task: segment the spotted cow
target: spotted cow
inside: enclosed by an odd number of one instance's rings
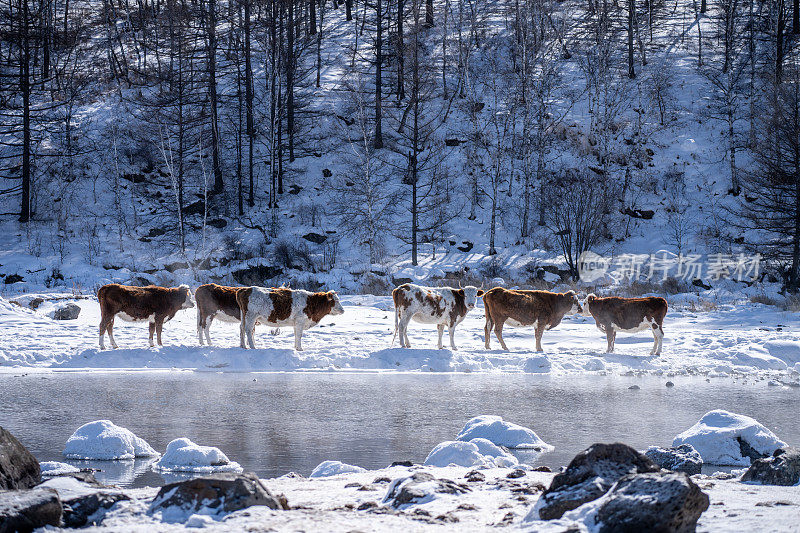
[[[454,340],[455,327],[462,322],[469,311],[475,308],[478,297],[483,296],[483,291],[473,286],[469,286],[457,289],[446,287],[425,287],[413,284],[403,284],[393,290],[392,295],[395,307],[395,336],[399,333],[401,346],[408,348],[410,344],[407,332],[408,323],[412,320],[425,324],[436,324],[438,331],[438,349],[443,349],[442,338],[445,326],[448,327],[451,349],[457,350]]]

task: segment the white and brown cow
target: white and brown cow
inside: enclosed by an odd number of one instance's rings
[[[149,345],[154,347],[153,336],[156,332],[158,344],[162,345],[162,333],[163,323],[171,319],[179,310],[194,307],[194,303],[190,289],[186,284],[176,288],[168,288],[156,286],[135,287],[116,284],[108,284],[98,289],[98,297],[101,313],[101,319],[99,329],[99,348],[104,349],[104,333],[107,332],[113,349],[118,347],[113,335],[114,318],[118,316],[125,321],[138,322],[149,322]]]
[[[607,353],[613,353],[616,334],[617,331],[632,333],[651,329],[654,337],[654,344],[651,355],[660,355],[663,342],[663,321],[668,309],[667,301],[663,298],[659,297],[627,298],[621,297],[598,297],[591,293],[586,299],[584,306],[584,314],[595,318],[597,327],[607,335]]]
[[[458,289],[446,287],[425,287],[413,284],[403,284],[393,290],[392,295],[395,308],[395,337],[399,331],[401,347],[409,348],[410,344],[407,332],[408,324],[412,319],[417,322],[427,324],[436,324],[438,331],[438,349],[443,349],[442,338],[445,326],[448,326],[451,349],[456,350],[454,339],[455,327],[462,322],[469,311],[475,308],[478,299],[484,292],[473,285]]]
[[[195,298],[197,305],[197,324],[198,340],[200,344],[204,344],[204,334],[206,343],[211,346],[210,331],[210,326],[215,318],[225,322],[232,322],[239,323],[241,319],[240,308],[235,295],[243,287],[229,287],[210,283],[199,286],[195,292]]]
[[[236,296],[243,317],[240,328],[240,343],[242,348],[246,348],[245,337],[250,348],[255,348],[254,339],[254,329],[257,322],[273,327],[293,326],[296,350],[302,351],[301,340],[303,331],[316,325],[327,315],[335,316],[343,314],[344,310],[335,291],[319,292],[282,288],[247,287],[239,290]]]
[[[538,290],[508,290],[501,287],[496,287],[486,292],[483,298],[486,313],[485,334],[485,348],[490,350],[490,334],[493,328],[496,336],[504,350],[509,351],[502,337],[503,326],[507,324],[514,327],[530,326],[534,328],[536,347],[536,351],[543,351],[541,341],[544,331],[556,327],[565,315],[579,313],[583,310],[574,291],[560,293]]]

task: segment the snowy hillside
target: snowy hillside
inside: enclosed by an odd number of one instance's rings
[[[86,0],[60,16],[75,39],[52,50],[64,86],[58,96],[35,87],[30,222],[17,221],[22,192],[16,181],[0,192],[0,270],[8,294],[63,285],[87,295],[106,282],[174,284],[206,282],[336,288],[347,293],[385,294],[398,282],[416,280],[552,287],[574,278],[577,257],[585,248],[616,260],[628,254],[698,254],[704,269],[651,276],[644,271],[603,278],[585,287],[641,281],[630,293],[673,293],[719,289],[774,303],[790,269],[789,247],[774,252],[775,235],[740,225],[743,198],[734,185],[758,169],[751,147],[757,145],[773,52],[767,7],[735,16],[732,25],[759,33],[754,39],[728,37],[725,3],[710,2],[704,15],[692,1],[641,4],[631,20],[625,6],[579,2],[433,1],[433,25],[425,23],[426,5],[406,0],[399,18],[396,3],[318,4],[316,13],[294,7],[296,36],[285,44],[295,50],[292,90],[287,89],[283,26],[276,38],[271,23],[293,15],[256,6],[250,15],[225,1],[188,7],[188,18],[214,16],[219,158],[216,168],[208,91],[210,34],[190,24],[178,27],[179,38],[165,38],[166,11],[157,16],[116,12],[117,26],[101,24],[98,4]],[[19,95],[8,92],[4,154],[8,177],[20,176]],[[762,254],[763,260],[736,281],[723,280],[708,267],[723,254]],[[376,30],[380,27],[382,147],[376,148]],[[242,116],[246,67],[252,70],[254,124],[251,143]],[[243,16],[252,17],[251,64],[243,61]]]

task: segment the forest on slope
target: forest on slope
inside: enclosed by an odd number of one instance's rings
[[[770,0],[366,0],[7,0],[0,7],[0,270],[6,281],[91,285],[103,280],[168,283],[185,280],[308,286],[333,285],[348,290],[381,292],[400,279],[454,278],[481,281],[502,278],[513,284],[577,277],[580,253],[590,250],[609,256],[632,253],[760,254],[759,281],[768,280],[794,292],[800,285],[800,83],[796,45],[800,25],[798,1]]]

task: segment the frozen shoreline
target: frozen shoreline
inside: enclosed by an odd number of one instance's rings
[[[273,336],[266,328],[257,328],[258,350],[239,349],[238,325],[215,320],[211,333],[214,346],[199,346],[196,337],[196,317],[194,311],[181,311],[164,327],[164,347],[147,348],[147,326],[118,321],[114,331],[121,349],[101,351],[97,346],[98,305],[95,299],[73,300],[82,310],[77,320],[57,321],[47,317],[44,310],[31,310],[0,299],[0,373],[24,370],[81,371],[189,370],[218,372],[346,371],[353,372],[465,372],[538,373],[566,375],[587,373],[633,375],[702,375],[707,377],[745,375],[794,384],[800,375],[800,322],[796,314],[759,304],[746,303],[721,305],[717,310],[702,312],[672,309],[665,322],[664,353],[660,356],[649,355],[652,339],[647,332],[619,337],[615,354],[604,354],[605,339],[590,317],[570,316],[543,337],[544,352],[533,352],[533,331],[529,328],[507,328],[506,336],[511,352],[500,351],[494,338],[491,351],[484,348],[482,306],[470,313],[456,332],[457,351],[435,349],[436,329],[413,323],[409,331],[413,348],[404,349],[392,344],[394,316],[389,297],[342,296],[346,314],[335,319],[328,318],[304,334],[305,351],[295,353],[287,330]]]

